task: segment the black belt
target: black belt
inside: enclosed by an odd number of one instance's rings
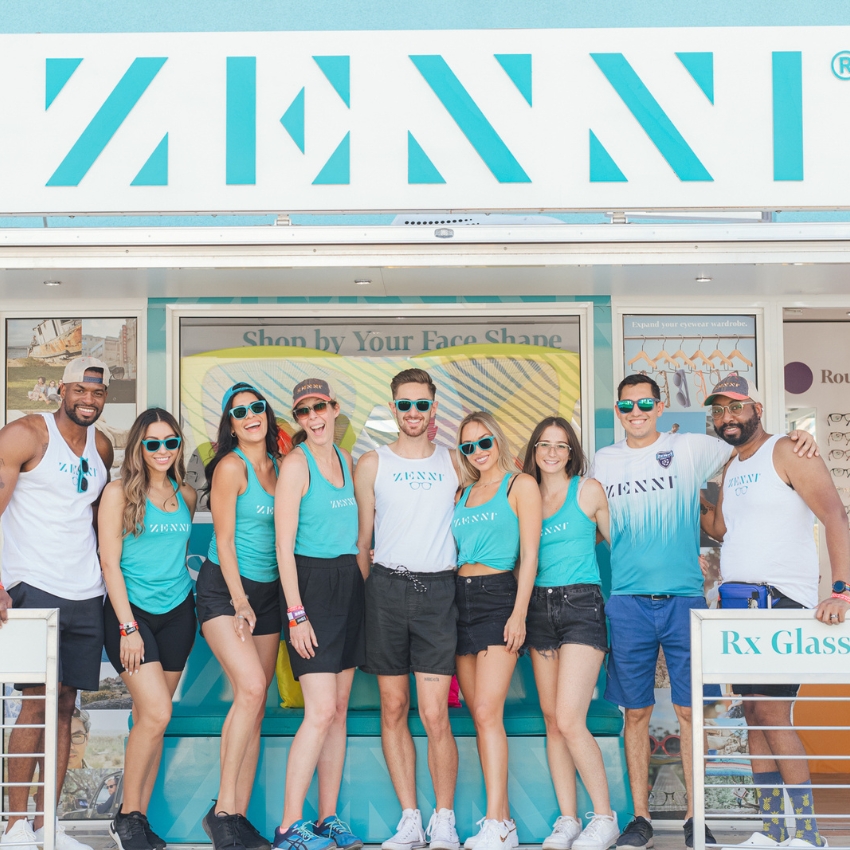
[[[665,600],[669,599],[674,598],[675,594],[632,594],[635,596],[642,598],[649,598],[653,600]]]

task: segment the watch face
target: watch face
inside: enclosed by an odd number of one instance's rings
[[[833,584],[832,589],[834,593],[841,593],[846,592],[850,589],[850,585],[843,581],[838,581]]]

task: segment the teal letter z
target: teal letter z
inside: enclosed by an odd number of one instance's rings
[[[159,57],[140,57],[135,59],[49,180],[46,186],[77,186],[89,170],[144,93],[167,59]]]

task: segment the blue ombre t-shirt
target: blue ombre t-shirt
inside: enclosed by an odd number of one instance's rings
[[[628,448],[625,440],[597,451],[589,474],[603,485],[608,499],[611,519],[611,542],[612,594],[668,594],[693,597],[703,595],[703,578],[698,564],[699,546],[699,491],[706,481],[716,476],[732,455],[733,448],[720,440],[706,435],[685,433],[663,433],[652,445],[639,449]]]

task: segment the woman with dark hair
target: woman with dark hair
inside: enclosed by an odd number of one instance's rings
[[[597,480],[582,478],[587,466],[577,434],[564,418],[551,416],[543,420],[535,427],[525,453],[524,471],[537,480],[543,503],[543,519],[537,575],[528,610],[526,648],[530,649],[536,682],[547,731],[547,755],[560,812],[551,835],[542,843],[545,850],[606,850],[620,836],[616,813],[611,809],[602,753],[586,725],[587,712],[608,645],[604,604],[596,555],[597,532],[610,542],[608,504],[604,490]],[[577,815],[576,770],[580,776],[595,808],[584,831]]]
[[[196,624],[192,583],[185,562],[197,494],[185,481],[182,433],[171,413],[155,407],[141,414],[129,430],[120,479],[104,487],[98,514],[100,561],[108,593],[104,606],[105,647],[108,657],[126,685],[133,700],[133,724],[126,747],[122,804],[110,826],[110,834],[122,850],[149,850],[166,845],[151,829],[146,814],[161,757],[164,732],[171,715],[171,702],[194,641]]]
[[[518,472],[503,431],[490,413],[481,410],[465,416],[458,430],[459,473],[461,493],[454,512],[452,530],[458,546],[456,592],[458,613],[457,674],[462,692],[474,722],[486,793],[486,812],[480,823],[480,832],[469,839],[465,846],[477,850],[509,850],[518,846],[516,827],[510,816],[508,796],[508,743],[503,721],[504,705],[518,656],[525,640],[527,607],[534,583],[541,524],[541,497],[533,477]]]
[[[276,491],[275,512],[279,570],[287,607],[287,645],[293,676],[300,682],[304,698],[304,717],[291,746],[287,762],[284,807],[280,828],[276,830],[274,846],[286,850],[357,850],[363,843],[337,815],[337,804],[345,757],[347,709],[355,668],[365,663],[364,580],[357,563],[358,510],[353,487],[353,466],[350,454],[334,445],[334,430],[340,407],[324,379],[305,379],[293,389],[293,417],[300,428],[292,440],[296,447],[283,461]],[[303,818],[304,802],[317,765],[319,776],[318,816],[316,825]]]
[[[260,745],[260,731],[267,691],[274,675],[281,631],[280,584],[275,547],[274,518],[274,495],[278,470],[278,427],[267,399],[254,386],[240,381],[224,393],[215,455],[206,468],[214,530],[207,557],[200,569],[197,581],[197,609],[201,630],[232,686],[233,702],[222,728],[219,796],[201,822],[215,850],[268,850],[270,845],[245,817],[253,786]]]

